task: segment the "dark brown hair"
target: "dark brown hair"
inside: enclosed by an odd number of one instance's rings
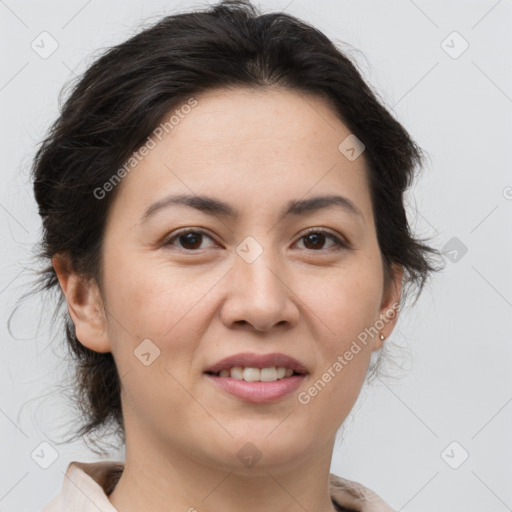
[[[327,100],[342,121],[365,146],[364,156],[368,174],[377,235],[387,279],[393,262],[404,267],[404,298],[409,288],[415,287],[419,295],[430,273],[436,269],[428,257],[439,253],[411,234],[404,206],[404,193],[412,183],[415,171],[422,162],[423,154],[402,126],[377,99],[352,62],[322,33],[308,24],[284,13],[260,14],[249,1],[223,1],[205,10],[167,16],[119,45],[109,49],[89,67],[73,88],[50,132],[37,151],[33,169],[34,191],[43,223],[43,233],[39,256],[47,265],[39,275],[40,291],[60,290],[58,304],[71,354],[75,361],[75,399],[85,421],[77,436],[87,436],[112,423],[125,443],[120,394],[120,380],[112,354],[91,351],[79,342],[67,310],[62,308],[64,299],[50,259],[58,253],[67,255],[74,271],[101,284],[101,250],[106,217],[119,186],[99,201],[95,194],[147,139],[167,113],[192,97],[213,88],[242,86],[256,88],[279,87],[321,97]]]

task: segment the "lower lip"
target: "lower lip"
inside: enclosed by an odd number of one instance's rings
[[[272,402],[284,397],[297,389],[305,379],[306,375],[295,375],[271,382],[250,382],[234,379],[230,377],[221,377],[209,374],[206,374],[207,377],[229,394],[250,402],[257,403],[265,403]]]

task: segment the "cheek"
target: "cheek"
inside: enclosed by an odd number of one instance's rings
[[[316,406],[334,419],[344,419],[357,399],[367,371],[374,341],[367,331],[378,318],[382,292],[382,271],[375,259],[360,259],[353,264],[330,272],[329,276],[318,276],[316,287],[310,278],[303,291],[304,301],[314,313],[311,317],[317,329],[314,335],[318,341],[317,348],[321,355],[321,367],[317,369],[318,381],[311,393],[315,395]],[[329,403],[340,404],[329,413]]]
[[[302,276],[303,288],[299,295],[320,320],[317,325],[323,329],[317,335],[328,341],[324,345],[328,353],[341,350],[367,328],[372,325],[378,317],[382,295],[382,270],[369,259],[366,264],[359,262],[336,269],[330,269],[329,274],[318,275],[314,277],[308,276],[307,283]]]
[[[208,279],[188,279],[190,274],[183,270],[171,269],[169,265],[156,264],[141,255],[118,251],[123,254],[115,258],[105,258],[105,285],[107,292],[108,308],[116,320],[134,337],[162,339],[169,331],[179,328],[182,321],[186,319],[189,312],[211,286]]]
[[[339,425],[344,421],[359,396],[368,368],[373,340],[364,330],[372,326],[378,314],[381,290],[379,272],[369,268],[366,273],[340,272],[329,279],[322,279],[322,293],[313,293],[311,289],[305,302],[314,313],[311,317],[318,329],[315,335],[318,341],[317,348],[321,354],[319,359],[320,363],[310,384],[301,396],[299,402],[307,410],[314,411],[313,416],[322,417],[315,428],[322,429],[322,421],[329,425]]]
[[[109,326],[114,356],[123,385],[123,396],[127,406],[124,410],[128,418],[133,412],[139,422],[139,418],[177,418],[177,411],[185,411],[190,405],[190,396],[180,384],[186,382],[189,374],[189,362],[200,336],[201,319],[204,315],[201,299],[218,279],[209,279],[190,285],[190,281],[183,273],[156,265],[152,266],[135,255],[125,255],[105,261],[105,286],[108,291],[107,300],[110,314]],[[149,354],[145,361],[144,354]]]
[[[167,264],[160,262],[155,264],[136,255],[125,255],[105,262],[105,270],[108,308],[111,313],[109,328],[112,350],[121,374],[125,374],[129,371],[152,370],[147,372],[151,379],[162,379],[166,382],[170,377],[168,371],[172,371],[176,378],[182,380],[187,373],[191,359],[211,320],[211,301],[214,296],[215,285],[220,281],[225,270],[216,271],[204,270],[201,274],[198,269],[172,268]],[[159,356],[147,369],[134,356],[146,346]],[[140,344],[148,339],[152,342],[145,345]]]

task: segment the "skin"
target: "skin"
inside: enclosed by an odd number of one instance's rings
[[[121,377],[123,414],[126,428],[126,467],[109,501],[120,511],[185,511],[193,507],[202,511],[334,511],[329,492],[329,471],[336,433],[354,405],[362,386],[372,351],[380,349],[383,342],[376,335],[306,406],[297,401],[298,392],[306,390],[350,347],[364,329],[373,325],[400,299],[403,268],[393,267],[393,279],[386,287],[363,155],[350,162],[337,148],[350,132],[324,100],[281,89],[252,90],[241,88],[212,91],[197,97],[198,105],[123,179],[108,217],[103,252],[102,287],[75,274],[62,256],[52,259],[80,342],[96,352],[112,352]],[[303,362],[310,373],[297,391],[271,404],[251,404],[217,389],[202,372],[225,356],[247,351],[260,353],[283,352]],[[180,205],[161,209],[145,223],[139,221],[148,206],[172,193],[207,194],[240,209],[240,219],[224,219]],[[362,213],[361,218],[336,207],[278,220],[278,214],[288,201],[335,193],[349,198]],[[257,240],[264,252],[250,264],[236,253],[237,247],[248,235]],[[160,356],[146,367],[133,353],[143,339],[149,339],[160,349]],[[324,228],[350,243],[351,249],[337,248],[332,240],[304,238],[306,228]],[[250,441],[262,455],[252,468],[241,463],[236,453]],[[181,228],[208,231],[195,242],[179,236],[170,246],[163,244]],[[379,331],[388,338],[398,318],[398,314]]]

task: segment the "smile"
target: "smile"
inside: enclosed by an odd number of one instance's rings
[[[292,373],[291,375],[286,376],[287,368],[265,368],[261,369],[253,368],[243,368],[243,374],[237,373],[241,371],[241,367],[236,367],[230,370],[222,370],[223,375],[219,375],[211,373],[205,373],[206,377],[219,389],[231,395],[246,401],[254,403],[263,403],[274,402],[287,396],[298,388],[306,377],[306,374],[294,374],[292,369],[288,369],[288,373]],[[280,375],[284,369],[285,375],[279,378],[277,377],[266,381],[260,380],[261,373],[266,376],[265,370],[271,370],[275,373],[269,372],[268,378],[279,371]],[[232,371],[238,378],[225,374]],[[247,380],[239,377],[246,375],[253,380]]]

